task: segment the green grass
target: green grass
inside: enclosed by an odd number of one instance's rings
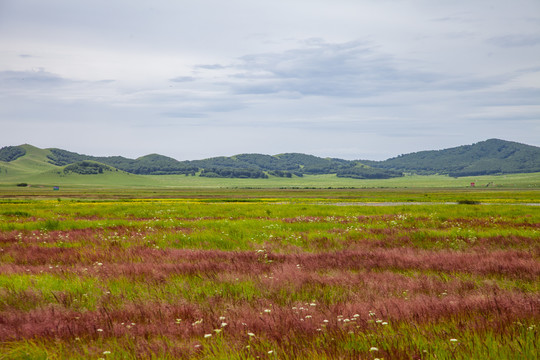
[[[284,178],[272,177],[265,179],[245,179],[207,178],[194,176],[174,175],[135,175],[122,172],[107,172],[97,175],[59,174],[57,170],[52,170],[42,173],[17,173],[13,175],[0,174],[0,187],[14,187],[17,183],[26,182],[32,187],[47,187],[58,186],[62,188],[98,188],[102,187],[117,188],[141,188],[174,189],[197,188],[203,189],[226,188],[367,188],[459,188],[464,189],[469,188],[471,182],[475,182],[477,187],[486,188],[486,184],[493,183],[490,188],[512,188],[535,189],[540,188],[540,173],[454,178],[439,175],[421,176],[406,176],[401,178],[374,180],[367,180],[340,178],[334,175],[307,175],[303,177]]]
[[[536,359],[540,340],[538,311],[540,214],[536,206],[509,203],[540,202],[538,190],[477,189],[174,189],[124,190],[73,188],[61,200],[45,192],[3,191],[0,208],[0,359],[273,359],[378,359],[458,359],[511,358]],[[396,202],[391,206],[362,206],[356,202]],[[479,200],[484,204],[456,204],[459,199]],[[429,196],[429,203],[409,205],[407,199],[419,201]]]

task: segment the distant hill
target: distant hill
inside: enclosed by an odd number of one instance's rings
[[[190,161],[180,161],[158,154],[152,154],[133,159],[118,156],[100,157],[80,154],[56,148],[40,149],[30,145],[8,146],[0,149],[0,174],[24,174],[29,175],[44,172],[67,175],[71,174],[94,175],[120,171],[124,173],[146,175],[175,175],[179,174],[205,177],[238,178],[299,177],[306,175],[335,174],[339,177],[363,179],[383,179],[403,176],[403,173],[430,174],[442,174],[454,177],[496,174],[540,172],[540,148],[528,145],[496,139],[491,139],[479,143],[441,150],[419,152],[403,155],[383,161],[357,160],[346,160],[334,158],[325,158],[299,153],[287,153],[275,155],[251,154],[241,154],[229,157],[219,157]]]
[[[354,161],[318,157],[310,155],[295,153],[289,153],[276,155],[250,154],[241,154],[230,157],[216,157],[207,159],[191,161],[178,161],[172,158],[156,154],[147,155],[136,159],[130,159],[118,156],[106,157],[98,157],[80,154],[60,149],[49,149],[51,153],[48,157],[50,163],[60,167],[83,161],[92,161],[108,165],[123,171],[134,174],[155,175],[170,175],[174,174],[197,175],[204,177],[239,178],[266,178],[270,176],[285,177],[297,176],[301,177],[305,174],[337,174],[337,176],[365,179],[376,178],[388,178],[403,176],[399,171],[373,168]]]
[[[191,166],[185,162],[180,162],[172,158],[156,154],[152,154],[141,157],[137,159],[131,159],[119,156],[103,157],[97,157],[88,155],[84,155],[60,149],[53,148],[49,150],[52,153],[48,156],[49,162],[57,166],[63,166],[86,160],[94,161],[111,166],[129,173],[149,175],[178,174],[191,174],[200,170],[195,166]]]
[[[382,169],[422,174],[444,174],[454,177],[517,173],[540,172],[540,148],[515,142],[506,141],[498,139],[490,139],[478,143],[440,150],[416,152],[377,162],[373,161],[364,161],[371,166]]]

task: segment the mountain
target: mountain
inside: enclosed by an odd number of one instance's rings
[[[358,160],[346,160],[334,158],[325,158],[299,153],[287,153],[275,155],[251,154],[241,154],[229,157],[219,157],[190,161],[179,161],[169,157],[157,154],[151,154],[134,159],[119,156],[101,157],[80,154],[56,148],[40,149],[27,144],[19,146],[8,146],[0,149],[0,176],[31,175],[41,173],[47,173],[65,176],[72,174],[91,175],[117,173],[147,175],[175,175],[179,174],[206,177],[250,178],[287,177],[323,174],[334,174],[340,177],[364,179],[380,179],[404,176],[403,173],[430,174],[445,174],[453,177],[513,173],[540,172],[540,148],[528,145],[496,139],[490,139],[479,143],[441,150],[424,151],[402,155],[382,161]]]
[[[506,141],[498,139],[490,139],[478,143],[440,150],[424,151],[407,154],[377,162],[373,161],[364,161],[364,163],[376,168],[421,174],[444,174],[454,177],[512,173],[521,173],[540,172],[540,148],[515,142]]]

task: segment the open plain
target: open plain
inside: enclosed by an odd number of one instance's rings
[[[118,190],[76,189],[24,189],[1,189],[0,224],[0,359],[256,359],[435,359],[536,358],[540,341],[540,218],[538,190],[435,189],[161,189]]]

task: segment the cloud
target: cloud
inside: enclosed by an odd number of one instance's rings
[[[43,69],[37,69],[34,71],[0,71],[0,84],[3,84],[8,87],[24,87],[26,88],[59,86],[71,84],[75,81],[67,79],[55,74],[48,72]]]
[[[497,37],[493,37],[488,39],[488,43],[497,46],[505,48],[524,47],[536,46],[540,44],[540,35],[534,34],[511,34]]]
[[[175,82],[180,82],[178,83],[185,82],[191,82],[196,80],[196,78],[195,77],[187,76],[180,76],[173,78],[168,81]]]
[[[160,114],[164,117],[173,118],[203,118],[208,116],[206,114],[198,113],[189,113],[180,111],[178,112],[170,111],[168,112],[164,112]]]
[[[501,91],[487,91],[477,94],[477,98],[471,98],[467,95],[463,97],[463,100],[472,102],[477,105],[484,106],[495,106],[499,107],[510,106],[521,106],[536,105],[540,106],[540,88],[533,88],[529,87],[527,88],[517,88]]]
[[[229,87],[233,93],[244,95],[280,95],[292,98],[300,96],[321,96],[347,98],[361,98],[379,96],[383,94],[405,92],[446,91],[462,91],[483,89],[504,83],[514,75],[508,74],[501,74],[490,76],[463,74],[450,74],[426,70],[421,66],[395,56],[384,53],[369,43],[361,40],[342,43],[328,43],[318,38],[301,41],[299,47],[280,52],[249,54],[239,57],[236,63],[211,67],[227,70],[223,74],[224,80],[220,83]]]
[[[432,75],[409,70],[400,69],[392,57],[378,52],[367,43],[362,41],[355,41],[343,43],[326,43],[318,41],[304,42],[310,46],[289,50],[279,53],[266,53],[245,55],[239,58],[239,63],[233,66],[238,72],[232,77],[240,81],[230,84],[235,92],[242,94],[272,94],[282,92],[298,93],[304,95],[312,95],[344,97],[371,96],[391,88],[398,90],[413,87],[433,81]]]
[[[226,67],[222,65],[218,64],[204,64],[200,65],[196,65],[195,68],[198,69],[214,70],[218,70],[225,69]]]

